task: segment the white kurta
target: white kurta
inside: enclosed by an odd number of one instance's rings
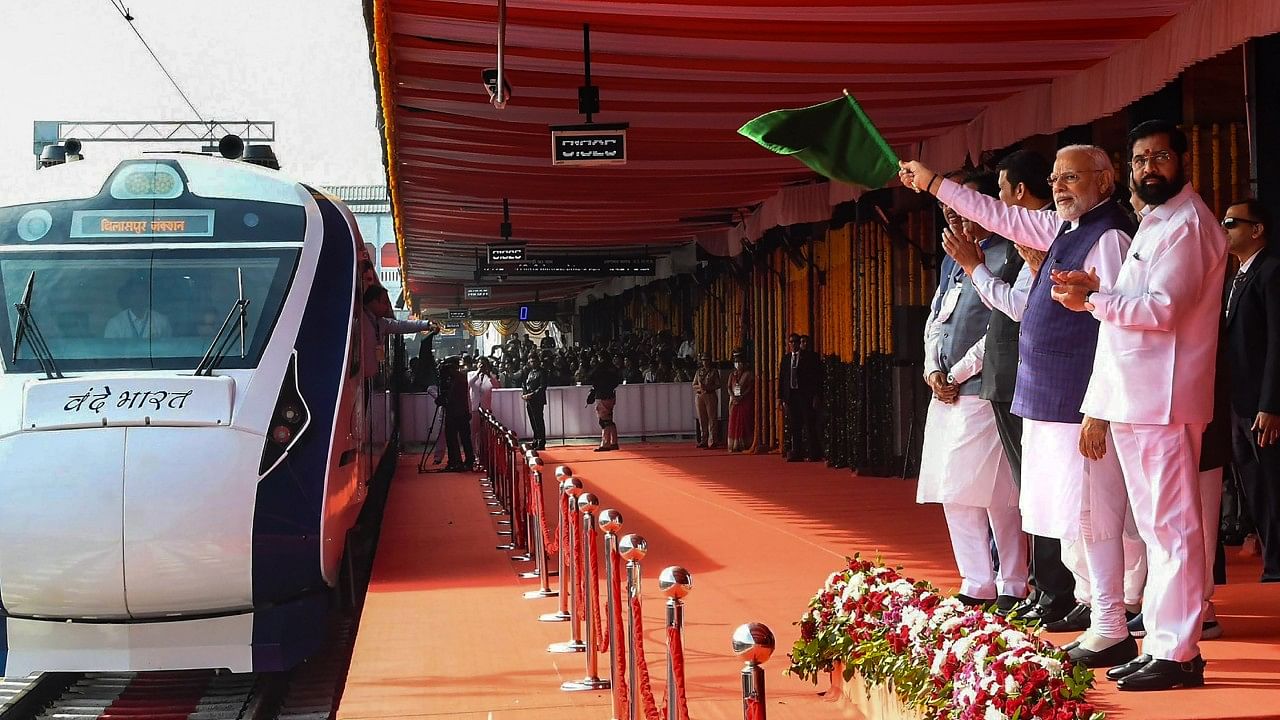
[[[1122,472],[1114,448],[1109,446],[1107,456],[1095,463],[1078,453],[1080,424],[1023,420],[1023,465],[1021,469],[1020,507],[1025,532],[1071,542],[1079,538],[1082,524],[1090,525],[1092,540],[1105,540],[1122,534],[1128,501]],[[1059,234],[1063,221],[1052,209],[1034,211],[1005,204],[944,180],[938,196],[961,214],[1025,246],[1047,250]],[[1012,287],[995,276],[982,266],[975,268],[973,284],[988,305],[1016,320],[1022,319],[1032,279],[1027,266]],[[1094,269],[1105,287],[1117,280],[1132,242],[1126,233],[1113,228],[1103,233],[1085,257],[1083,269]],[[1069,226],[1078,227],[1078,219]]]
[[[1080,539],[1082,526],[1090,527],[1092,540],[1104,540],[1123,534],[1128,505],[1122,469],[1108,432],[1106,455],[1099,461],[1088,460],[1079,451],[1080,424],[1024,420],[1022,441],[1023,461],[1020,505],[1024,532],[1060,539],[1067,543]]]
[[[1017,507],[1018,492],[1013,480],[1010,467],[999,440],[994,412],[990,402],[975,395],[960,396],[954,404],[946,404],[935,398],[931,400],[925,426],[921,465],[916,497],[917,503],[948,503],[981,507]]]

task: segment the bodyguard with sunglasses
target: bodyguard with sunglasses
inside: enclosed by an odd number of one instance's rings
[[[1223,356],[1230,372],[1233,457],[1250,510],[1256,522],[1264,562],[1262,580],[1268,582],[1280,581],[1280,256],[1269,248],[1270,217],[1258,200],[1244,200],[1228,207],[1221,225],[1227,232],[1230,253],[1239,261],[1239,268],[1227,288],[1225,345]]]

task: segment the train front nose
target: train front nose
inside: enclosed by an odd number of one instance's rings
[[[123,524],[125,446],[125,428],[103,428],[91,430],[71,430],[54,433],[19,433],[0,440],[0,564],[0,600],[9,614],[46,617],[128,618],[125,598]]]
[[[230,377],[59,379],[27,384],[24,392],[22,431],[0,439],[0,600],[13,616],[84,619],[153,618],[244,610],[252,604],[250,561],[254,499],[263,436],[229,427],[235,384]],[[148,390],[120,390],[145,384]]]
[[[0,600],[9,613],[22,616],[91,619],[147,618],[241,610],[252,605],[250,554],[256,473],[255,451],[260,451],[262,437],[226,428],[133,427],[18,434],[0,441],[0,494]]]

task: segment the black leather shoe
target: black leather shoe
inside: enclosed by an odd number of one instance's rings
[[[984,608],[992,603],[994,600],[977,598],[960,593],[957,593],[955,596],[961,603],[968,607]]]
[[[1144,653],[1127,663],[1113,667],[1106,672],[1106,677],[1112,681],[1116,681],[1133,673],[1138,671],[1153,660],[1152,656]]]
[[[999,595],[996,600],[992,610],[995,614],[1006,617],[1022,606],[1023,599],[1008,595]]]
[[[1043,625],[1044,629],[1050,632],[1062,632],[1083,631],[1089,628],[1091,623],[1091,611],[1088,605],[1078,605],[1060,620]]]
[[[1121,642],[1099,651],[1091,651],[1079,645],[1068,652],[1068,657],[1073,663],[1089,668],[1111,667],[1127,663],[1139,656],[1138,646],[1135,639],[1129,637]]]
[[[1068,643],[1060,648],[1062,650],[1069,653],[1071,651],[1077,648],[1081,644],[1081,640],[1077,639]]]
[[[1018,614],[1019,618],[1030,623],[1038,623],[1043,625],[1060,621],[1065,617],[1075,608],[1075,604],[1065,605],[1048,605],[1037,603],[1025,606],[1025,610],[1020,610]]]
[[[1117,683],[1118,689],[1124,691],[1154,691],[1171,689],[1181,687],[1198,687],[1204,684],[1205,661],[1198,655],[1190,661],[1180,662],[1170,660],[1154,659],[1138,670],[1121,678]]]
[[[1145,637],[1146,633],[1142,612],[1138,612],[1132,619],[1128,620],[1127,625],[1129,631],[1132,636],[1136,638],[1141,638]]]

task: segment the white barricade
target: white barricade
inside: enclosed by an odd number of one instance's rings
[[[431,443],[443,428],[443,413],[437,415],[434,395],[426,393],[403,393],[400,397],[400,436],[403,443]],[[434,427],[428,427],[434,417]]]
[[[692,435],[695,431],[695,414],[692,385],[688,383],[645,383],[618,386],[614,418],[621,437],[643,437],[665,435]],[[590,388],[586,386],[549,387],[545,411],[547,439],[581,438],[599,436],[600,429],[594,406],[585,404]],[[492,391],[492,413],[503,425],[515,431],[522,440],[532,436],[520,388],[503,388]]]

